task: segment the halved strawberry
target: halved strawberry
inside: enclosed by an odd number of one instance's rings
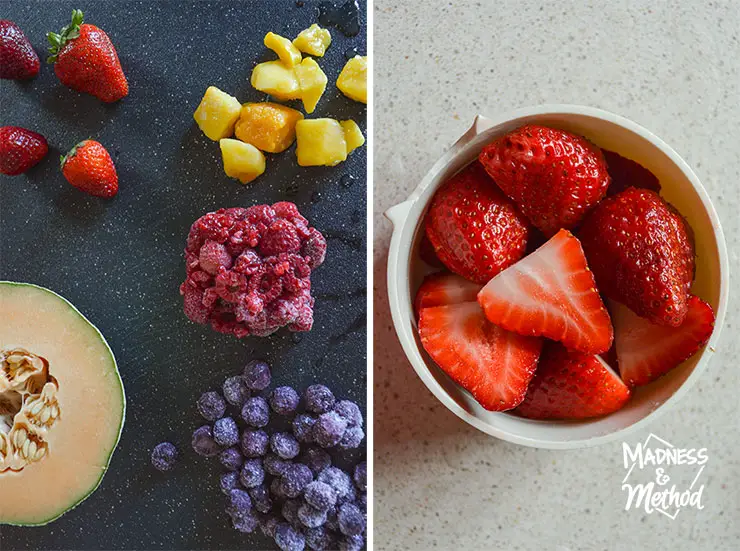
[[[465,279],[458,275],[446,272],[440,272],[430,275],[425,278],[417,293],[414,303],[414,309],[417,314],[424,308],[464,302],[475,302],[478,293],[482,286]]]
[[[635,161],[622,156],[615,152],[603,149],[602,151],[606,161],[609,174],[611,178],[611,183],[607,189],[607,196],[613,196],[630,187],[649,189],[659,194],[661,186],[657,177],[650,171]]]
[[[524,335],[533,336],[540,335],[563,343],[566,347],[590,354],[602,353],[608,350],[613,340],[613,331],[609,316],[599,294],[579,241],[567,230],[563,229],[533,253],[502,272],[488,283],[477,296],[488,320],[505,329]]]
[[[582,419],[600,416],[615,412],[623,407],[630,397],[630,390],[613,370],[598,355],[591,355],[569,350],[558,343],[548,343],[543,349],[538,368],[530,384],[525,398],[515,412],[524,417],[535,419]]]
[[[483,408],[493,411],[504,411],[517,406],[525,396],[528,385],[535,371],[542,344],[542,339],[521,336],[504,330],[490,323],[485,317],[477,302],[465,302],[456,304],[423,308],[420,313],[419,333],[423,347],[440,367],[457,383],[470,392]]]
[[[711,306],[693,294],[688,301],[688,311],[680,327],[673,327],[653,324],[646,319],[639,317],[627,307],[614,301],[609,304],[613,317],[615,333],[616,351],[621,377],[630,387],[647,384],[657,379],[690,357],[706,344],[713,331],[715,316]]]

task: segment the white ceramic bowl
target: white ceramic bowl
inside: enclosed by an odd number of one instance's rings
[[[644,425],[664,412],[682,396],[701,375],[715,351],[728,301],[729,271],[724,237],[715,209],[697,176],[674,150],[651,132],[627,119],[599,109],[572,105],[544,105],[520,110],[490,120],[478,115],[469,130],[438,160],[406,201],[389,209],[386,214],[394,226],[388,261],[388,288],[393,321],[402,346],[412,365],[423,382],[444,405],[466,422],[486,433],[514,443],[540,448],[567,449],[594,445],[613,440]],[[651,384],[637,389],[629,403],[616,413],[597,419],[581,421],[537,421],[485,410],[463,389],[454,383],[429,357],[420,344],[412,305],[415,294],[424,276],[433,271],[419,258],[418,249],[423,229],[422,221],[433,194],[444,181],[477,157],[482,147],[497,137],[529,122],[560,128],[586,137],[596,144],[639,162],[657,176],[662,186],[661,195],[684,215],[694,230],[697,255],[696,278],[691,291],[711,304],[716,314],[716,327],[706,347],[668,374]]]

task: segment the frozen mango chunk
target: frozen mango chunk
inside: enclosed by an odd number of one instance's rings
[[[301,92],[296,74],[293,67],[290,67],[280,61],[270,61],[258,64],[254,69],[251,76],[251,85],[256,89],[271,95],[277,99],[283,101],[301,98]]]
[[[330,118],[301,120],[296,123],[297,158],[299,166],[334,166],[345,160],[350,152],[364,143],[364,138],[359,128],[353,121],[343,121],[342,123]]]
[[[358,125],[352,120],[340,121],[340,123],[345,135],[345,140],[347,148],[347,154],[351,153],[355,149],[361,146],[365,143],[365,139]]]
[[[294,68],[298,81],[301,93],[301,97],[306,113],[312,113],[325,90],[328,81],[327,77],[315,60],[307,58]]]
[[[227,176],[239,179],[244,184],[250,182],[259,176],[264,173],[266,164],[264,154],[253,145],[234,139],[221,139],[219,143],[223,158],[224,170]]]
[[[356,101],[367,104],[367,56],[355,56],[346,63],[339,76],[336,82],[336,86],[345,96]]]
[[[298,49],[290,40],[286,38],[271,32],[268,32],[264,39],[264,45],[275,52],[283,63],[291,67],[296,65],[301,62],[302,58],[301,52]]]
[[[331,42],[331,36],[329,31],[320,27],[316,24],[312,24],[309,28],[304,30],[294,39],[293,44],[299,51],[315,56],[320,57],[324,55]]]
[[[242,106],[240,117],[235,126],[235,136],[240,140],[250,144],[265,152],[274,153],[282,152],[289,147],[295,139],[295,126],[297,121],[303,119],[303,113],[283,105],[267,102],[261,103],[247,103]]]
[[[227,94],[216,87],[210,86],[206,91],[200,103],[193,116],[199,127],[208,138],[215,141],[229,137],[233,134],[235,124],[241,111],[241,104],[236,98]]]

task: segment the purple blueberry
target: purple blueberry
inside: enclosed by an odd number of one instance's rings
[[[172,443],[166,442],[162,442],[153,449],[151,456],[151,463],[158,471],[169,471],[174,467],[179,455],[177,448]]]
[[[271,393],[269,399],[270,406],[275,413],[285,416],[292,415],[297,409],[299,402],[299,397],[297,393],[293,388],[286,386],[282,386],[274,389]]]
[[[240,473],[240,483],[246,488],[252,488],[264,483],[265,473],[260,459],[246,459]]]
[[[276,455],[282,459],[292,459],[298,455],[300,451],[300,446],[297,440],[289,433],[279,432],[274,434],[270,438],[270,448]]]
[[[325,526],[321,526],[316,528],[308,528],[304,530],[304,534],[306,542],[306,546],[313,551],[327,551],[337,549],[337,544],[334,539],[333,535],[329,532]]]
[[[283,500],[287,498],[283,488],[281,478],[274,478],[270,485],[270,493],[272,497],[276,500]]]
[[[264,456],[263,465],[265,469],[270,475],[275,476],[281,476],[285,470],[286,466],[291,463],[282,459],[273,453],[269,453]]]
[[[331,465],[331,457],[328,452],[327,452],[321,448],[314,446],[306,448],[300,458],[300,461],[309,467],[315,476]]]
[[[338,512],[338,519],[340,532],[346,536],[357,536],[361,534],[365,531],[365,519],[360,509],[355,505],[351,503],[345,503],[340,506]]]
[[[257,391],[261,391],[265,389],[270,385],[271,379],[271,374],[269,366],[265,361],[255,360],[248,363],[244,368],[243,375],[245,382],[248,388]]]
[[[312,440],[312,433],[313,427],[316,421],[316,418],[307,414],[299,414],[292,420],[292,431],[297,440],[302,443],[310,443]]]
[[[363,418],[360,409],[357,404],[348,400],[340,400],[335,406],[333,410],[346,420],[349,427],[359,426],[362,427],[363,423]]]
[[[220,488],[223,494],[229,495],[232,490],[236,489],[240,489],[239,476],[239,472],[228,472],[220,475]]]
[[[227,511],[231,517],[244,514],[252,509],[252,504],[250,496],[245,490],[239,489],[232,489],[229,494],[229,504]]]
[[[272,507],[272,501],[269,490],[264,484],[260,484],[260,485],[250,488],[248,492],[252,500],[253,507],[258,511],[262,513],[268,513]]]
[[[245,382],[243,376],[234,376],[226,379],[223,384],[222,389],[225,400],[231,405],[241,408],[245,402],[250,396],[250,391]]]
[[[305,538],[300,532],[288,524],[286,523],[281,523],[276,527],[274,539],[279,548],[283,551],[302,551],[305,547]]]
[[[231,515],[232,525],[237,531],[244,533],[253,533],[257,528],[259,524],[258,518],[255,512],[251,510],[243,514],[237,515]]]
[[[323,482],[317,481],[313,481],[307,485],[304,491],[304,498],[307,503],[313,507],[325,511],[327,510],[336,504],[337,496],[336,491],[329,485]]]
[[[356,504],[357,502],[358,507],[360,507],[364,514],[365,513],[367,512],[367,494],[363,492],[363,493],[358,494]]]
[[[301,505],[301,501],[298,499],[287,499],[283,504],[281,508],[281,513],[283,518],[290,524],[296,527],[300,527],[301,523],[298,516],[298,511]]]
[[[359,426],[351,426],[346,429],[338,445],[339,449],[355,449],[359,447],[365,436],[363,429]]]
[[[306,409],[311,412],[318,414],[329,412],[334,407],[336,400],[330,389],[323,385],[317,384],[308,387],[305,392],[305,397]]]
[[[353,479],[357,488],[365,492],[367,488],[366,482],[367,476],[367,463],[364,461],[355,466]]]
[[[354,489],[352,482],[348,474],[336,467],[328,467],[318,475],[318,480],[331,486],[336,491],[338,500],[344,498],[351,494]]]
[[[275,531],[280,521],[275,515],[269,514],[261,518],[260,519],[260,527],[263,534],[268,537],[274,538]]]
[[[246,430],[242,433],[241,442],[241,447],[242,451],[246,457],[251,458],[262,457],[267,453],[269,445],[269,437],[265,431],[261,430]]]
[[[221,446],[231,446],[236,445],[239,441],[239,431],[236,423],[232,417],[224,417],[215,421],[212,432],[214,440]]]
[[[211,421],[221,418],[225,414],[226,408],[226,404],[222,397],[215,391],[210,391],[202,394],[197,403],[197,407],[199,412],[206,420]]]
[[[339,540],[339,551],[360,551],[364,548],[365,541],[363,537],[358,535],[359,536],[345,536]]]
[[[313,440],[319,445],[324,448],[332,447],[338,444],[341,440],[347,427],[347,420],[334,411],[320,415],[313,428]]]
[[[341,496],[337,496],[337,504],[340,505],[347,502],[355,502],[357,496],[357,492],[354,486],[350,484],[347,493]]]
[[[268,424],[270,415],[269,412],[269,406],[266,400],[260,396],[255,396],[247,400],[241,410],[241,416],[247,425],[258,428],[262,428]]]
[[[242,466],[244,459],[238,448],[234,447],[223,450],[219,455],[219,461],[228,471],[238,471]]]
[[[327,512],[327,519],[325,525],[327,528],[335,532],[339,532],[339,528],[337,514],[337,507],[331,507]]]
[[[315,528],[323,525],[326,521],[327,511],[323,510],[317,509],[307,503],[303,503],[298,510],[298,518],[303,525],[309,528]]]
[[[204,425],[195,430],[192,436],[191,444],[194,451],[198,454],[205,457],[212,457],[218,454],[221,450],[221,448],[214,439],[212,429],[210,425]]]
[[[298,497],[308,484],[313,480],[313,476],[311,470],[306,466],[302,464],[290,464],[285,470],[281,478],[283,491],[287,497],[292,498]]]

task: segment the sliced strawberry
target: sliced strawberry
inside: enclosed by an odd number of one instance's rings
[[[483,286],[469,281],[455,274],[444,272],[439,272],[426,277],[418,291],[414,303],[414,309],[417,314],[424,308],[464,302],[475,302],[478,293]]]
[[[661,186],[657,177],[650,171],[635,161],[624,157],[617,153],[606,150],[602,150],[607,164],[609,174],[611,178],[611,183],[607,189],[607,196],[613,196],[630,187],[649,189],[657,193],[661,191]]]
[[[521,336],[504,330],[488,322],[477,302],[461,303],[425,308],[420,311],[419,333],[423,347],[440,367],[457,383],[470,392],[483,408],[493,411],[504,411],[517,406],[525,396],[527,387],[535,371],[542,344],[542,339]]]
[[[630,398],[630,390],[613,370],[598,356],[568,350],[559,343],[548,343],[543,349],[538,368],[530,384],[525,398],[516,411],[521,416],[534,419],[585,419],[609,414],[621,409]]]
[[[579,241],[568,230],[561,230],[541,247],[491,280],[478,295],[478,300],[490,321],[510,331],[529,336],[541,335],[563,343],[566,347],[590,354],[602,353],[608,350],[613,340],[613,331],[609,316],[598,292]]]
[[[629,386],[637,386],[650,383],[674,368],[694,354],[705,345],[712,333],[714,326],[715,316],[711,306],[696,296],[690,296],[688,302],[688,311],[680,327],[673,327],[653,324],[646,319],[639,317],[627,307],[614,301],[609,301],[614,322],[617,359],[622,378]]]

